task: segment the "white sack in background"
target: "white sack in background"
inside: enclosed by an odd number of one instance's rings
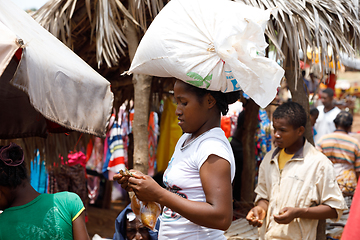
[[[20,45],[18,42],[16,35],[8,29],[5,25],[0,22],[0,71],[0,76],[2,75],[7,66],[17,50],[19,49]]]
[[[210,90],[229,92],[241,89],[262,107],[266,107],[276,96],[277,90],[285,71],[273,60],[264,57],[265,50],[268,45],[265,40],[264,31],[272,10],[263,10],[228,0],[171,0],[160,12],[154,20],[145,34],[140,43],[130,68],[127,74],[136,73],[164,77],[174,77],[196,86]]]
[[[83,60],[54,36],[37,23],[30,15],[10,1],[4,0],[0,0],[0,23],[12,31],[14,35],[23,40],[24,45],[22,57],[17,70],[13,78],[11,79],[10,84],[28,94],[31,105],[46,118],[67,128],[77,131],[87,133],[101,137],[106,137],[106,129],[112,110],[114,96],[110,88],[110,83]]]

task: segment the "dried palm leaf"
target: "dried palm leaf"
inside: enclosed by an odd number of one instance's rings
[[[277,56],[282,58],[291,57],[294,61],[295,70],[300,70],[297,63],[300,59],[299,54],[299,49],[303,50],[305,61],[307,49],[311,49],[312,54],[319,50],[319,60],[322,72],[327,73],[331,71],[336,71],[337,64],[335,63],[335,69],[330,69],[329,62],[330,62],[329,55],[335,56],[336,60],[341,50],[350,55],[354,55],[358,45],[360,33],[360,27],[358,15],[359,6],[358,1],[332,0],[321,0],[317,1],[313,0],[291,0],[287,1],[283,0],[235,0],[246,4],[265,9],[277,7],[277,14],[273,15],[271,22],[267,26],[266,34],[279,53]],[[285,56],[281,52],[284,43],[291,51],[289,56]]]

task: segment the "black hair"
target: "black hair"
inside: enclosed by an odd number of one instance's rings
[[[245,121],[245,109],[243,109],[239,114],[237,120],[237,127],[243,126]]]
[[[302,72],[302,77],[305,77],[306,73],[306,71],[304,69]]]
[[[332,98],[334,96],[334,92],[333,89],[329,88],[327,88],[323,90],[322,93],[326,93],[328,96]]]
[[[273,119],[287,119],[290,125],[292,125],[294,129],[298,128],[302,126],[305,127],[307,122],[307,115],[303,107],[299,104],[295,102],[288,102],[284,103],[278,107],[276,109],[273,113]]]
[[[311,116],[315,116],[319,114],[319,110],[315,107],[313,108],[311,108],[309,112],[309,113]]]
[[[334,122],[336,126],[342,127],[346,129],[352,126],[353,121],[353,117],[352,117],[351,113],[350,113],[346,111],[341,111],[336,117],[333,121]]]
[[[15,166],[9,166],[5,164],[1,159],[0,161],[0,186],[10,187],[11,188],[15,188],[20,185],[22,184],[23,180],[28,180],[27,168],[26,167],[25,161],[20,164],[21,165]],[[20,159],[23,157],[23,151],[19,148],[15,148],[10,150],[9,151],[9,158],[15,161],[15,160]],[[4,148],[0,145],[0,149]]]
[[[216,101],[216,104],[223,115],[226,115],[229,109],[228,110],[228,105],[234,103],[239,99],[240,99],[240,91],[236,91],[232,92],[224,93],[220,91],[213,91],[201,88],[196,87],[189,84],[187,84],[188,88],[191,92],[195,93],[198,98],[199,102],[202,102],[204,96],[209,93],[213,96]]]

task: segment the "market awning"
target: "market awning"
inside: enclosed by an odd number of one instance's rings
[[[356,70],[360,70],[360,59],[353,57],[352,57],[347,54],[343,52],[339,52],[341,53],[339,54],[341,62],[344,66],[355,69]]]
[[[0,7],[0,91],[0,102],[2,109],[0,116],[0,138],[15,138],[35,136],[46,136],[50,123],[55,123],[68,129],[91,134],[101,137],[105,137],[106,127],[112,110],[113,94],[110,89],[110,83],[71,50],[55,37],[42,27],[25,12],[10,1],[0,0]],[[18,55],[14,53],[19,49]]]

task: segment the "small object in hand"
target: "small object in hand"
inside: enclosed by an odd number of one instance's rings
[[[124,176],[129,176],[133,177],[133,174],[126,168],[125,167],[125,171],[121,170],[120,169],[119,173]]]

